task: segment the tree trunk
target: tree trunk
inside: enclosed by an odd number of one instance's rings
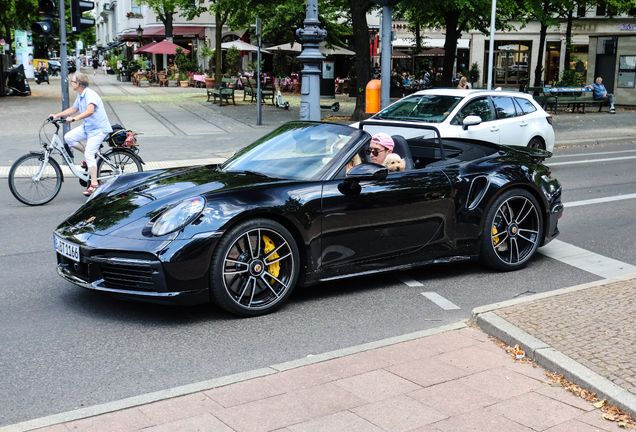
[[[461,34],[457,29],[458,27],[460,11],[450,11],[445,14],[444,18],[446,26],[446,35],[444,48],[445,50],[445,54],[443,64],[443,71],[441,83],[442,87],[451,87],[456,54],[457,40]]]
[[[569,70],[570,61],[572,48],[572,33],[573,17],[573,13],[574,5],[572,5],[572,9],[569,10],[568,14],[568,18],[566,32],[566,37],[565,42],[566,46],[564,64],[564,70]]]
[[[356,106],[351,117],[351,121],[358,121],[367,118],[365,102],[366,100],[365,88],[371,77],[370,65],[371,59],[369,45],[369,38],[368,27],[366,19],[366,13],[372,5],[371,1],[363,0],[348,0],[351,11],[354,40],[355,54],[356,87],[355,91],[356,97]]]
[[[215,77],[216,83],[220,83],[222,76],[222,47],[221,49],[222,40],[223,26],[225,22],[220,11],[216,11],[215,14]]]
[[[541,22],[540,35],[540,40],[538,50],[538,59],[537,64],[535,68],[535,74],[534,87],[541,87],[542,71],[542,65],[545,52],[545,46],[547,30],[547,25]]]

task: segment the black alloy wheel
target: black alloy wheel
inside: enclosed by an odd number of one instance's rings
[[[211,297],[213,302],[227,311],[240,316],[249,317],[267,314],[281,307],[292,292],[297,281],[299,270],[299,252],[293,237],[286,228],[273,220],[258,218],[243,222],[228,231],[218,244],[212,259],[211,276]]]
[[[535,198],[527,191],[519,189],[514,189],[506,192],[497,198],[489,210],[487,214],[482,235],[481,250],[481,261],[486,265],[497,270],[508,271],[523,268],[536,253],[541,241],[543,233],[543,220],[539,206]]]

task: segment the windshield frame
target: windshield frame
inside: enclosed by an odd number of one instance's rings
[[[446,121],[466,97],[467,95],[446,94],[432,93],[415,93],[397,101],[371,117],[371,119],[382,120],[409,121],[436,124],[440,124]],[[407,104],[412,103],[413,99],[420,99],[411,110],[412,114],[418,106],[420,106],[422,101],[431,98],[445,98],[450,100],[454,99],[454,101],[443,115],[434,117],[436,121],[430,121],[434,118],[427,118],[412,116],[410,114],[407,116],[392,116],[391,113],[401,109]]]
[[[272,131],[240,150],[233,156],[219,166],[219,170],[225,172],[254,172],[272,178],[303,181],[311,181],[320,180],[328,177],[335,167],[344,164],[346,159],[344,156],[348,154],[351,148],[357,146],[368,134],[350,126],[335,123],[325,122],[296,121],[287,123]],[[264,146],[271,146],[274,151],[278,145],[283,147],[288,144],[285,139],[276,141],[280,136],[297,131],[303,134],[307,133],[328,134],[339,134],[351,137],[340,147],[334,148],[334,143],[330,144],[332,152],[328,153],[307,154],[308,159],[314,157],[318,160],[322,154],[324,159],[331,157],[317,171],[305,176],[287,174],[283,175],[275,170],[264,170],[251,168],[249,163],[259,161],[262,166],[264,159],[257,158],[269,150]],[[273,158],[269,160],[276,161],[280,159]],[[293,140],[292,136],[286,139]]]

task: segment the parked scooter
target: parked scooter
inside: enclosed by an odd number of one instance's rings
[[[9,71],[8,82],[8,87],[10,90],[9,96],[13,96],[11,95],[27,96],[31,95],[30,87],[27,79],[25,73],[23,65],[19,65],[14,67]]]
[[[35,81],[38,85],[44,82],[45,82],[50,85],[48,72],[46,68],[41,68],[43,69],[36,70],[34,71],[34,75]]]
[[[288,110],[290,105],[288,102],[283,102],[283,100],[281,92],[281,85],[282,81],[281,77],[279,77],[278,82],[278,90],[276,98],[276,107]]]

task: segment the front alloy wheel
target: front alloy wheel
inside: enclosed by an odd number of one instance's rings
[[[271,220],[258,218],[244,222],[229,231],[220,241],[213,258],[211,278],[211,296],[213,301],[222,308],[232,313],[247,317],[267,314],[279,308],[290,295],[295,285],[299,270],[299,253],[293,237],[283,226]]]
[[[534,256],[540,244],[542,236],[543,224],[539,206],[535,198],[528,192],[524,190],[511,190],[500,196],[492,205],[487,215],[482,239],[481,252],[482,262],[495,269],[507,271],[521,268]]]

